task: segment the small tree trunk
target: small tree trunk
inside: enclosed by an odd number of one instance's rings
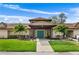
[[[21,39],[21,36],[19,31],[18,38],[19,39]]]
[[[63,40],[65,37],[65,33],[63,33]]]

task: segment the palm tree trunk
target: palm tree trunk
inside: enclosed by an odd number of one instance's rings
[[[21,39],[20,33],[19,31],[18,38]]]
[[[65,37],[65,33],[63,33],[63,40]]]

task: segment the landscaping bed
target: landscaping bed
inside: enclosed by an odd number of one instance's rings
[[[61,40],[53,40],[49,41],[49,42],[51,46],[54,50],[56,52],[74,52],[79,51],[79,43],[77,43],[73,41]]]
[[[4,51],[17,52],[35,52],[36,50],[36,41],[30,40],[26,41],[28,40],[16,40],[18,39],[14,40],[14,39],[9,40],[11,39],[7,40],[9,39],[3,40],[5,39],[0,39],[0,51]]]

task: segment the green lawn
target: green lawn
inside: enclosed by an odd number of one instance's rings
[[[22,52],[26,51],[27,52],[32,52],[36,51],[36,43],[37,42],[33,41],[28,40],[30,41],[22,40],[6,40],[0,39],[0,51],[9,51],[20,52],[18,51]]]
[[[51,46],[54,50],[56,52],[70,52],[79,51],[79,44],[75,42],[71,41],[63,41],[59,40],[55,40],[53,41],[49,41],[49,42]]]

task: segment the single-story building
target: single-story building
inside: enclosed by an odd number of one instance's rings
[[[61,33],[55,32],[53,29],[53,27],[57,26],[51,22],[53,20],[39,17],[37,18],[32,19],[28,20],[31,22],[29,23],[23,24],[24,26],[28,28],[27,32],[23,32],[22,35],[26,35],[24,36],[29,35],[31,37],[44,38],[55,38],[58,36],[56,35],[61,35]],[[15,36],[14,35],[16,36],[18,34],[20,34],[15,32],[14,33],[13,28],[18,24],[16,23],[17,24],[13,23],[11,24],[10,22],[9,24],[1,22],[0,25],[0,38],[7,38],[11,36]],[[66,26],[68,26],[68,28],[70,31],[69,35],[70,37],[74,37],[78,35],[79,35],[79,22],[77,23],[65,23]]]

